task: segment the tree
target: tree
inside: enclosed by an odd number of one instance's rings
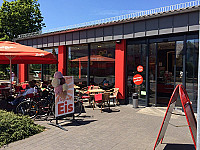
[[[43,28],[41,27],[45,27],[45,25],[43,22],[43,17],[42,17],[40,9],[39,10],[40,5],[37,1],[39,0],[16,0],[8,2],[9,1],[4,0],[4,1],[0,9],[0,40],[10,40],[10,41],[17,37],[17,35],[22,34],[34,32],[39,31]]]

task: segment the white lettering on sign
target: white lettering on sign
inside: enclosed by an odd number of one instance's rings
[[[42,53],[38,54],[40,53],[36,53],[35,56],[44,56],[44,54]]]
[[[17,47],[9,46],[1,46],[0,49],[6,49],[7,50],[8,49],[15,48]]]
[[[141,81],[142,79],[142,77],[136,77],[135,79],[134,77],[134,82]]]
[[[143,66],[139,65],[137,68],[138,73],[139,72],[143,72]]]

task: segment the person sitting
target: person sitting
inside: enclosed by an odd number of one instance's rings
[[[30,88],[25,91],[25,92],[21,94],[21,93],[16,97],[14,101],[8,102],[12,105],[17,105],[21,102],[22,102],[25,96],[29,94],[32,94],[37,93],[37,89],[33,88],[35,87],[35,85],[33,81],[29,81],[29,86]]]

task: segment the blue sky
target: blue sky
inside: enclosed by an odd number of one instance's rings
[[[151,9],[170,5],[182,3],[192,1],[190,0],[38,0],[38,1],[40,5],[40,9],[44,18],[44,22],[46,26],[45,30],[47,29],[51,29],[76,24],[92,21],[105,18],[117,16],[134,12]],[[1,0],[1,5],[3,1],[4,0]]]

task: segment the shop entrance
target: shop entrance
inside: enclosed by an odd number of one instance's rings
[[[183,69],[182,53],[183,49],[183,43],[184,42],[180,41],[169,42],[155,43],[150,44],[149,63],[149,67],[150,89],[149,94],[150,92],[149,101],[150,99],[150,104],[155,105],[167,105],[173,92],[174,88],[177,84],[182,83]]]
[[[175,53],[175,42],[166,42],[164,43],[158,43],[157,56],[157,103],[159,104],[163,104],[168,103],[174,89],[174,79]]]

